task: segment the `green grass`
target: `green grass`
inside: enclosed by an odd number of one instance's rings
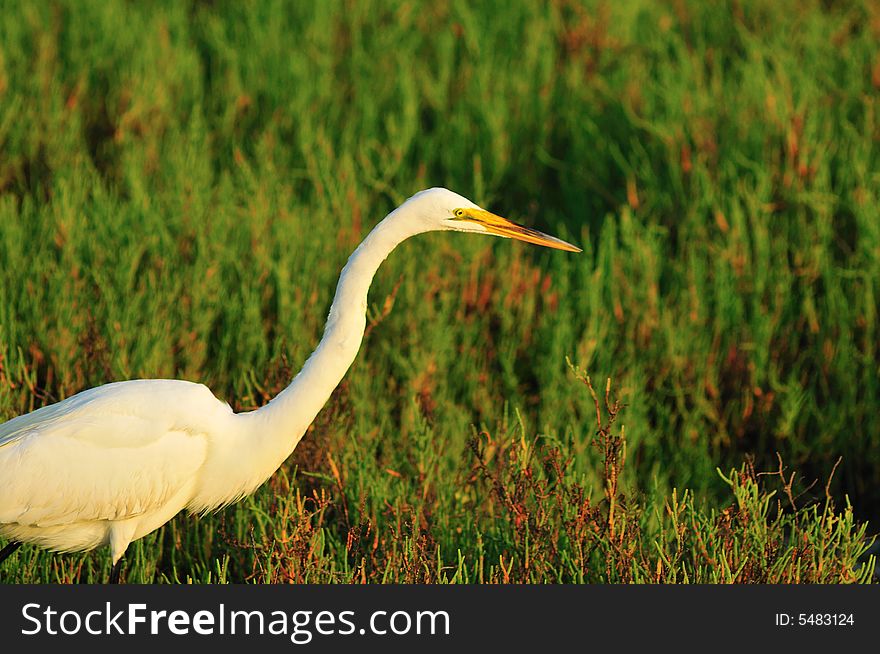
[[[106,382],[139,377],[175,377],[204,382],[237,410],[260,406],[287,383],[319,339],[338,272],[354,245],[395,205],[420,188],[442,184],[503,215],[585,246],[580,256],[454,233],[427,235],[405,243],[380,269],[370,295],[370,331],[352,369],[290,460],[257,495],[213,516],[182,518],[129,547],[128,582],[177,581],[850,581],[870,579],[874,560],[861,557],[880,519],[880,155],[880,12],[872,2],[430,2],[0,2],[0,420]],[[3,582],[104,581],[110,567],[107,552],[58,556],[26,546],[0,569]],[[613,378],[620,413],[597,424],[594,401],[565,358],[597,379]]]

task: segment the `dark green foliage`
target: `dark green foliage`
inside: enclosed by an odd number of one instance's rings
[[[871,2],[440,2],[0,2],[0,421],[97,384],[136,377],[177,377],[204,382],[238,410],[258,407],[287,383],[319,339],[339,268],[368,229],[400,201],[426,186],[445,185],[499,213],[585,246],[581,256],[459,234],[426,235],[403,245],[380,270],[371,293],[370,329],[357,362],[291,460],[256,497],[197,522],[185,517],[129,548],[128,581],[853,581],[871,576],[856,561],[880,517],[880,218],[880,53],[880,13]],[[3,581],[95,581],[110,570],[106,553],[58,557],[27,547],[0,569]],[[611,376],[623,403],[612,431],[626,441],[592,444],[597,427],[593,399],[566,368],[566,356],[600,380]],[[812,490],[799,499],[782,477],[776,453]],[[607,450],[626,442],[625,465],[606,467]],[[619,512],[619,531],[608,520],[611,505]]]

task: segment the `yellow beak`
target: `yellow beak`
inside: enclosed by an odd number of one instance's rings
[[[581,252],[581,249],[560,239],[530,228],[516,224],[502,217],[483,210],[475,209],[465,209],[463,215],[458,219],[466,221],[477,223],[485,227],[488,232],[499,236],[511,238],[547,247],[573,252]]]

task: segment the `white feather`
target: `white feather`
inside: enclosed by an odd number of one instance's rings
[[[368,288],[379,265],[400,242],[419,233],[436,230],[487,232],[479,223],[453,219],[456,209],[479,209],[476,204],[446,189],[431,189],[415,195],[376,226],[350,258],[342,271],[321,343],[292,383],[266,406],[252,413],[236,414],[202,385],[178,380],[139,380],[113,383],[89,390],[0,425],[0,535],[58,550],[84,550],[110,543],[114,564],[122,556],[129,543],[160,527],[182,509],[198,512],[216,509],[251,493],[284,462],[354,360],[363,338]]]

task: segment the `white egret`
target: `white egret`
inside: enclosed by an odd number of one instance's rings
[[[449,230],[495,235],[574,252],[581,250],[566,242],[501,218],[448,189],[434,188],[415,194],[377,225],[351,255],[341,273],[321,342],[289,386],[266,405],[252,412],[236,414],[204,385],[180,380],[136,380],[111,383],[85,391],[0,425],[0,535],[11,540],[0,554],[0,562],[24,541],[56,551],[84,551],[109,543],[112,556],[111,582],[118,580],[120,561],[129,544],[162,526],[183,509],[197,514],[221,508],[255,491],[283,464],[353,362],[365,332],[368,288],[380,264],[399,243],[412,236],[428,231]]]

